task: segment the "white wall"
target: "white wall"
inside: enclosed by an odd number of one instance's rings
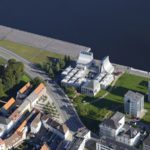
[[[38,133],[41,127],[41,123],[42,125],[41,121],[37,124],[39,125],[35,128],[31,126],[31,133],[35,134]]]
[[[125,144],[131,146],[135,146],[139,140],[140,138],[140,132],[133,138],[131,138],[131,139],[124,136],[117,136],[116,139],[117,141]]]
[[[11,122],[7,125],[0,124],[0,128],[3,130],[0,132],[0,137],[2,137],[5,133],[10,131],[13,125],[13,121],[9,121]]]

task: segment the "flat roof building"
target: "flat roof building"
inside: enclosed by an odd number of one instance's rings
[[[132,115],[130,116],[139,117],[140,119],[142,112],[143,114],[144,108],[144,95],[140,94],[141,93],[130,91],[130,90],[125,94],[124,99],[124,109],[125,113]]]

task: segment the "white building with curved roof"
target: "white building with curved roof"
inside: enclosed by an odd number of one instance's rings
[[[62,77],[61,84],[63,86],[72,86],[79,90],[82,93],[90,96],[94,96],[99,92],[101,88],[104,89],[106,89],[114,80],[114,76],[113,74],[114,70],[114,66],[110,63],[109,58],[109,56],[105,57],[102,61],[97,62],[93,57],[93,53],[89,51],[81,51],[78,58],[76,62],[76,66],[74,68],[70,66],[65,69],[62,73]]]
[[[91,65],[94,59],[93,57],[93,53],[89,51],[81,51],[78,58],[77,63],[77,68],[84,68],[85,69]]]
[[[101,74],[102,73],[112,74],[114,71],[114,66],[110,63],[109,56],[108,56],[104,57],[104,58],[101,63],[100,70]]]

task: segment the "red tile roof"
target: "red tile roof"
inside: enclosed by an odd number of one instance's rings
[[[18,119],[20,116],[21,115],[19,111],[18,110],[17,108],[9,117],[9,119],[14,120],[14,121]]]
[[[35,88],[34,93],[36,93],[38,95],[45,87],[46,86],[42,83],[40,83],[36,89]]]
[[[43,145],[40,150],[50,150],[50,149],[47,144],[43,144]]]
[[[15,99],[13,98],[12,98],[2,107],[6,110],[7,110],[15,103]]]
[[[0,137],[0,145],[1,145],[5,144],[4,139],[3,141]]]
[[[27,123],[27,121],[25,119],[17,129],[16,132],[18,133],[22,132]]]
[[[18,91],[22,94],[28,90],[29,87],[30,89],[31,85],[29,81],[28,83],[23,86],[23,87]]]

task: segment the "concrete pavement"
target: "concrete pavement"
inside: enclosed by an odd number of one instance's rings
[[[34,47],[44,50],[51,51],[49,52],[57,53],[63,55],[67,54],[74,58],[75,57],[77,57],[80,51],[86,51],[91,49],[91,48],[84,46],[72,43],[59,40],[48,37],[43,36],[27,32],[23,31],[8,27],[0,25],[0,39],[12,41],[18,43],[23,44]]]

